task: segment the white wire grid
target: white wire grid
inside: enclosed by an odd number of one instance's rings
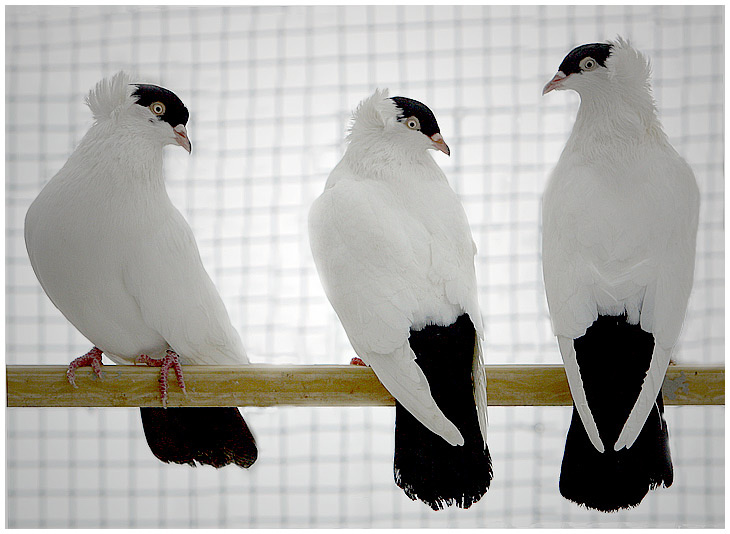
[[[321,289],[308,248],[306,212],[341,155],[351,109],[378,86],[425,102],[435,113],[453,156],[435,155],[465,205],[479,251],[477,263],[488,363],[560,363],[557,347],[549,329],[539,262],[539,208],[542,189],[571,129],[579,99],[574,93],[553,93],[542,99],[540,91],[572,46],[624,35],[652,58],[655,96],[668,137],[695,170],[702,195],[695,287],[676,359],[685,364],[724,362],[724,8],[720,6],[552,6],[411,6],[367,7],[6,7],[6,361],[10,364],[64,364],[89,349],[89,343],[68,324],[43,293],[30,268],[21,235],[25,210],[44,184],[59,169],[92,122],[82,98],[96,81],[123,68],[176,92],[191,110],[192,157],[168,148],[166,167],[169,194],[194,229],[203,258],[255,363],[347,363],[353,353]],[[146,448],[137,409],[7,409],[7,524],[11,527],[327,527],[724,526],[724,408],[667,408],[676,479],[672,488],[650,493],[638,509],[607,515],[580,509],[558,496],[557,483],[569,408],[491,408],[489,443],[496,473],[491,491],[469,510],[435,511],[407,499],[392,481],[393,409],[384,408],[295,408],[243,409],[259,441],[260,458],[252,470],[164,466]]]

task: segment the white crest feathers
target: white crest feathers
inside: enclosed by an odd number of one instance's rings
[[[374,133],[378,134],[382,132],[388,120],[394,120],[397,114],[395,102],[389,99],[389,92],[387,88],[385,89],[376,89],[374,94],[360,102],[353,114],[347,140],[350,141],[354,138],[356,138]]]
[[[612,77],[618,82],[622,84],[629,84],[643,88],[650,89],[651,68],[649,59],[641,52],[632,47],[629,41],[618,35],[615,40],[609,42],[612,46],[612,51],[606,61],[606,65],[609,70]]]
[[[132,84],[131,76],[123,71],[120,71],[111,77],[102,79],[96,85],[89,93],[85,100],[92,112],[93,118],[97,121],[111,118],[117,115],[121,109],[126,108],[134,102],[131,96],[133,87]]]

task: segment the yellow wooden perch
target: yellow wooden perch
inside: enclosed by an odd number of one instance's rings
[[[184,376],[188,394],[183,396],[171,372],[168,406],[386,406],[394,404],[394,399],[381,384],[370,368],[345,365],[312,365],[306,366],[250,365],[246,366],[184,366]],[[117,407],[162,406],[158,389],[159,368],[135,366],[109,365],[103,367],[103,380],[98,380],[89,367],[77,370],[75,388],[66,381],[66,366],[31,366],[9,365],[7,369],[7,394],[9,407]],[[564,406],[572,403],[562,365],[492,365],[487,367],[489,405],[494,406]],[[692,366],[671,366],[668,371],[663,388],[665,403],[669,405],[724,405],[724,367]]]

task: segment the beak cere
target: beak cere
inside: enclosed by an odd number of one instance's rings
[[[450,155],[450,150],[440,133],[436,132],[438,133],[433,134],[430,138],[432,140],[433,148],[437,150],[441,151],[447,155]]]
[[[560,88],[562,81],[567,77],[562,71],[558,71],[552,79],[544,86],[542,94],[544,95],[555,89]]]
[[[191,144],[189,139],[187,135],[187,130],[183,124],[179,124],[173,128],[175,134],[176,142],[190,153],[191,153]]]

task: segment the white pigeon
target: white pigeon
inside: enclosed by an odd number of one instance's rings
[[[161,383],[162,401],[166,403],[168,369],[173,368],[184,391],[181,364],[248,364],[248,359],[217,290],[204,269],[191,228],[167,196],[163,170],[163,148],[171,143],[192,151],[186,129],[189,111],[174,93],[158,86],[132,83],[124,72],[99,82],[86,99],[96,121],[59,172],[46,185],[27,211],[24,236],[31,264],[45,292],[60,311],[95,347],[69,366],[68,379],[73,385],[76,367],[91,365],[101,379],[101,352],[120,365],[141,362],[162,366]],[[146,438],[154,454],[163,461],[195,465],[195,461],[218,467],[233,462],[246,468],[255,461],[257,453],[254,439],[236,407],[228,408],[141,408]]]
[[[435,149],[450,154],[432,111],[420,102],[402,97],[388,98],[387,91],[377,91],[359,105],[354,115],[345,155],[330,175],[322,195],[312,205],[309,217],[309,232],[313,256],[326,293],[342,323],[355,352],[369,365],[396,400],[396,436],[394,468],[396,482],[412,500],[419,498],[436,510],[452,504],[467,508],[487,491],[492,477],[491,460],[487,446],[486,380],[481,350],[483,334],[474,264],[475,247],[464,209],[428,150]]]
[[[615,42],[588,44],[575,48],[565,58],[554,78],[544,87],[543,94],[556,90],[574,89],[582,97],[574,128],[546,187],[543,200],[543,272],[553,331],[558,341],[574,403],[574,411],[561,470],[560,489],[565,498],[607,512],[638,505],[650,488],[672,484],[673,473],[660,388],[684,319],[693,280],[700,194],[692,170],[671,146],[658,118],[650,86],[650,68],[647,58],[619,37]]]

